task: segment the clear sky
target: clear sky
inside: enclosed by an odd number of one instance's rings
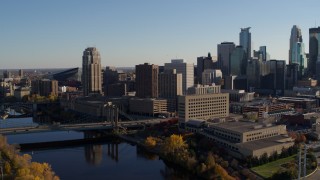
[[[97,47],[101,54],[102,60],[102,66],[110,66],[127,67],[146,62],[161,65],[175,58],[182,58],[189,62],[196,62],[197,56],[205,56],[209,51],[213,55],[217,55],[217,44],[227,40],[239,45],[239,33],[241,27],[251,27],[253,50],[265,44],[272,59],[288,59],[289,40],[291,28],[295,24],[301,28],[306,49],[308,53],[308,29],[320,24],[320,0],[185,0],[0,0],[0,69],[80,67],[82,62],[82,53],[85,48],[91,46]]]

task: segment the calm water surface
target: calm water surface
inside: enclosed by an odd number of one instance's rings
[[[72,180],[77,179],[81,180],[124,179],[193,179],[185,172],[169,167],[155,155],[149,154],[141,150],[136,146],[124,142],[116,143],[110,139],[111,140],[101,144],[82,145],[77,147],[72,147],[56,149],[39,150],[35,150],[27,152],[22,152],[32,155],[33,161],[42,162],[48,162],[59,177],[63,180]],[[83,132],[78,132],[71,131],[67,132],[56,132],[8,135],[7,139],[10,144],[19,143],[25,143],[74,139],[79,139],[84,137]],[[25,118],[26,122],[32,123],[32,118]],[[16,125],[16,121],[21,122],[21,119],[12,119]]]

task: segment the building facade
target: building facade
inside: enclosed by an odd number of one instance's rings
[[[165,63],[164,68],[164,70],[169,70],[176,69],[176,73],[178,74],[181,73],[182,75],[182,93],[185,94],[188,88],[193,86],[194,84],[194,64],[185,62],[184,61],[183,59],[174,59],[170,61],[172,62],[170,63]]]
[[[102,85],[101,64],[101,59],[99,51],[94,47],[89,47],[84,50],[82,58],[82,83],[84,96],[86,96],[93,93],[94,94],[101,94],[102,92]]]
[[[234,50],[231,55],[230,62],[230,75],[235,75],[239,76],[242,75],[246,75],[247,61],[246,53],[242,46],[237,46]]]
[[[185,123],[190,119],[198,119],[207,120],[215,118],[226,117],[229,115],[229,94],[225,93],[217,93],[215,94],[202,94],[200,95],[196,94],[181,96],[178,97],[178,111],[179,121],[180,127],[185,127]]]
[[[136,70],[135,68],[136,74],[136,96],[140,98],[157,98],[158,96],[158,78],[159,70],[158,66],[153,64],[151,65],[147,63],[143,63],[145,64],[136,65]]]
[[[202,74],[202,84],[204,85],[208,85],[217,84],[217,85],[221,84],[222,78],[222,71],[219,69],[205,69]]]
[[[247,59],[251,57],[251,35],[250,31],[249,31],[251,27],[246,27],[248,28],[241,28],[241,31],[239,35],[240,43],[239,43],[245,51]]]
[[[176,69],[171,69],[173,70],[166,70],[162,73],[159,74],[159,97],[162,98],[167,99],[168,105],[167,104],[168,110],[169,112],[173,112],[177,111],[177,98],[179,95],[183,95],[182,90],[182,74],[178,73],[176,73]]]
[[[220,45],[219,43],[217,48],[218,60],[218,68],[221,69],[223,76],[227,76],[230,75],[230,67],[231,55],[235,48],[235,44],[232,42],[222,42]]]
[[[318,28],[310,28],[309,31],[309,58],[308,71],[310,76],[315,76],[316,74],[316,63],[319,55],[320,35],[320,27],[316,27]],[[319,80],[318,78],[317,80]]]

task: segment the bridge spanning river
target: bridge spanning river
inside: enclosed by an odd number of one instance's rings
[[[41,125],[32,125],[19,127],[15,127],[1,128],[0,130],[0,134],[6,135],[17,134],[37,133],[38,132],[59,131],[69,131],[74,130],[78,131],[85,130],[109,130],[117,128],[124,129],[140,126],[145,126],[149,125],[158,124],[167,120],[163,119],[147,119],[147,120],[125,121],[121,121],[117,123],[117,127],[113,122],[108,121],[102,122],[82,123],[76,124],[63,124]]]

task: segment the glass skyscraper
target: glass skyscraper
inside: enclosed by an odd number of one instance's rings
[[[294,25],[291,30],[290,42],[289,57],[289,64],[299,64],[299,75],[300,77],[304,75],[305,70],[307,67],[307,60],[305,52],[304,45],[302,37],[301,30],[297,25]]]
[[[251,27],[246,27],[248,28],[241,28],[241,31],[239,35],[240,41],[240,46],[242,46],[245,51],[247,55],[247,59],[251,57],[251,33],[249,31]]]
[[[316,75],[316,71],[318,73],[320,73],[320,67],[318,68],[316,68],[316,64],[319,54],[319,49],[320,31],[320,27],[316,27],[318,28],[310,28],[309,31],[309,59],[308,70],[310,75],[312,76]]]

